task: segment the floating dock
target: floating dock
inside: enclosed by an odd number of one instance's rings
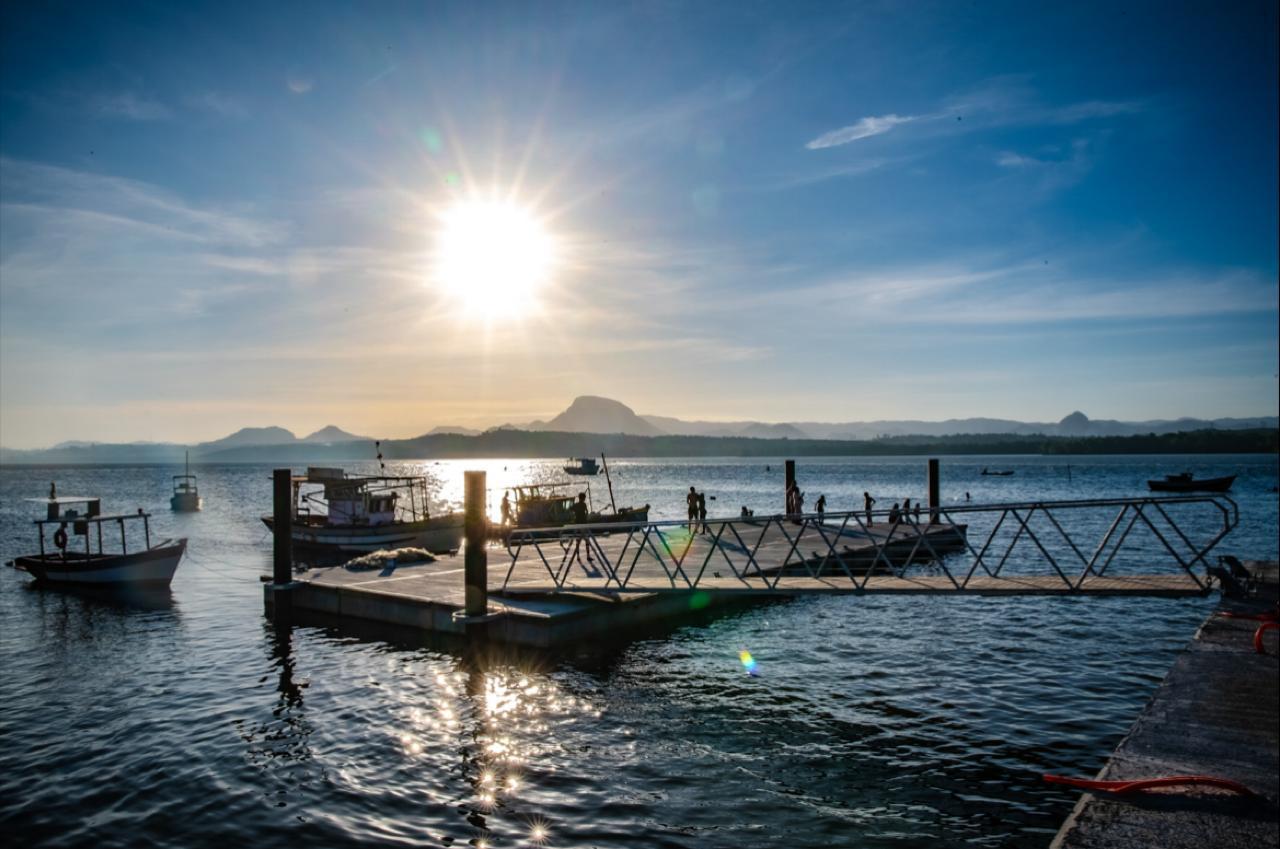
[[[1262,635],[1263,654],[1256,651],[1254,641],[1260,620],[1222,616],[1224,612],[1262,616],[1277,610],[1277,563],[1246,562],[1259,587],[1255,599],[1224,602],[1201,627],[1187,648],[1180,654],[1162,684],[1099,775],[1098,780],[1128,780],[1175,775],[1205,775],[1240,782],[1258,795],[1243,797],[1200,787],[1129,795],[1085,793],[1051,845],[1053,849],[1171,849],[1215,847],[1272,847],[1280,845],[1280,668],[1275,629]]]
[[[953,529],[934,527],[915,532],[897,529],[898,540],[886,546],[887,525],[870,533],[830,537],[827,554],[801,547],[764,534],[752,552],[753,569],[730,570],[717,556],[744,553],[738,542],[712,541],[712,535],[689,535],[681,549],[671,539],[666,561],[647,554],[631,559],[638,546],[635,535],[618,534],[581,541],[570,538],[542,541],[535,547],[487,548],[487,608],[485,614],[466,616],[465,552],[426,563],[393,564],[376,570],[343,565],[303,570],[286,586],[266,585],[266,604],[270,610],[278,592],[287,592],[292,615],[316,614],[328,621],[358,621],[462,637],[482,629],[487,640],[547,648],[620,633],[726,604],[818,594],[1126,595],[1180,597],[1204,594],[1205,588],[1188,574],[1090,575],[1074,586],[1055,575],[977,574],[961,583],[951,574],[931,568],[920,552],[922,536],[936,549],[953,550],[959,543]],[[872,569],[871,549],[891,553],[891,562],[901,566],[906,557],[916,564],[896,572]],[[610,581],[610,572],[628,571]]]
[[[289,543],[291,470],[274,472],[276,542],[273,573],[265,587],[265,604],[274,616],[321,617],[328,623],[394,626],[426,634],[482,639],[532,647],[550,647],[609,637],[721,606],[815,594],[1121,595],[1174,597],[1209,593],[1208,553],[1237,523],[1236,505],[1224,496],[1122,499],[982,505],[941,505],[937,494],[937,461],[929,461],[930,504],[926,510],[747,516],[696,521],[618,522],[508,531],[503,545],[489,542],[492,530],[485,516],[485,473],[465,472],[465,543],[460,554],[446,555],[427,563],[396,562],[391,552],[376,569],[354,563],[296,571]],[[1190,534],[1177,519],[1189,510],[1198,530]],[[1137,558],[1132,545],[1147,530],[1148,546]]]

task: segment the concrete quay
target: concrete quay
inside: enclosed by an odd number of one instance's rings
[[[1127,780],[1175,775],[1207,775],[1241,782],[1258,795],[1239,797],[1217,789],[1191,788],[1125,795],[1085,792],[1053,841],[1051,849],[1161,849],[1280,846],[1280,650],[1275,629],[1263,635],[1264,654],[1255,653],[1254,636],[1260,621],[1219,615],[1225,611],[1260,615],[1277,609],[1277,562],[1246,562],[1257,583],[1256,598],[1224,601],[1195,635],[1097,778],[1101,780]]]

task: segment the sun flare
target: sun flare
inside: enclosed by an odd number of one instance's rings
[[[471,200],[456,204],[441,214],[439,230],[436,235],[435,278],[442,291],[471,313],[510,316],[535,306],[537,295],[551,277],[555,259],[554,241],[542,222],[527,209],[507,201]]]

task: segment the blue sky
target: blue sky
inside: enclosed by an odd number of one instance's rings
[[[1277,27],[1275,3],[822,3],[5,4],[0,40],[0,443],[19,448],[67,439],[209,440],[243,425],[279,424],[303,433],[331,422],[357,432],[406,437],[440,424],[488,425],[554,414],[578,394],[606,394],[643,412],[704,419],[827,420],[993,416],[1053,421],[1078,408],[1099,419],[1277,414]],[[556,241],[556,271],[531,308],[499,322],[461,313],[431,277],[439,214],[473,194],[498,195],[535,212]]]

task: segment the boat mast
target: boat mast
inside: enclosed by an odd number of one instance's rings
[[[610,496],[611,506],[615,515],[617,514],[617,510],[610,475],[607,464],[607,460],[604,453],[602,452],[601,456],[603,468],[606,475],[606,479]]]

